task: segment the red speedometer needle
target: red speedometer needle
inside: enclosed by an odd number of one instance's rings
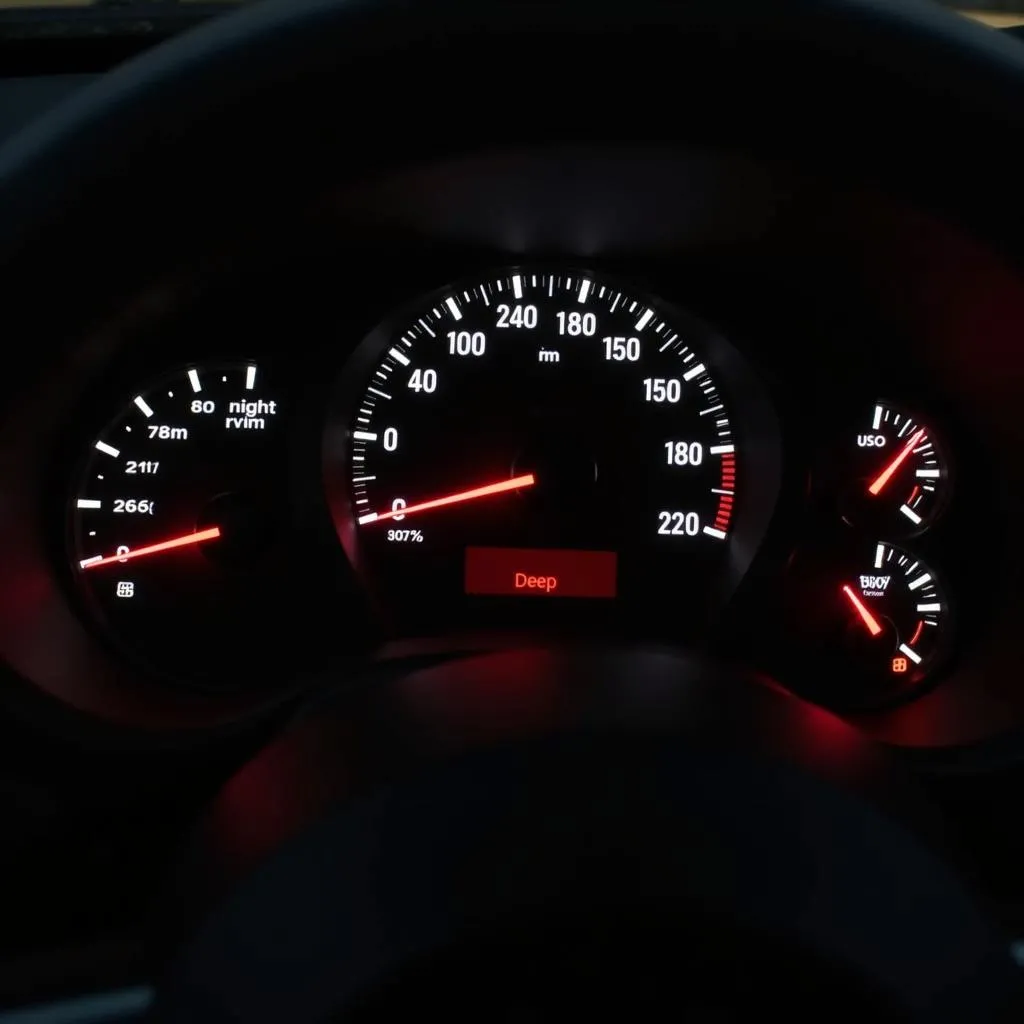
[[[878,636],[883,630],[878,621],[849,585],[844,585],[841,590],[845,595],[872,636]]]
[[[509,491],[533,486],[536,482],[533,474],[526,474],[521,476],[459,492],[380,513],[367,513],[359,516],[357,521],[361,525],[405,516],[433,509],[466,502],[503,493]]]
[[[220,527],[213,527],[207,529],[143,547],[125,551],[123,553],[105,557],[98,556],[80,561],[80,569],[88,570],[114,563],[121,563],[134,559],[148,556],[192,545],[219,538],[221,534]]]
[[[879,495],[889,481],[908,457],[914,448],[924,439],[926,431],[922,429],[916,432],[909,440],[904,447],[869,486],[869,493],[874,496]]]

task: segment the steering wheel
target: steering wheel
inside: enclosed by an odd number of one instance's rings
[[[1011,1005],[1016,981],[1002,938],[941,855],[941,827],[900,769],[852,728],[749,674],[678,653],[540,648],[450,660],[406,675],[379,671],[317,702],[228,784],[211,809],[181,869],[174,926],[165,919],[162,939],[173,951],[159,1006],[162,1020],[198,1022],[377,1020],[415,1013],[506,1020],[690,1011],[697,1019],[732,1020],[754,1007],[861,1020],[993,1021]],[[922,4],[846,0],[710,3],[470,0],[286,0],[225,17],[118,70],[18,137],[0,153],[0,239],[9,323],[30,325],[18,374],[3,375],[0,399],[7,407],[91,316],[201,239],[240,238],[323,198],[339,184],[438,156],[564,142],[727,145],[877,183],[943,209],[992,244],[1017,257],[1024,165],[1012,139],[1024,95],[1024,51],[1015,43]]]

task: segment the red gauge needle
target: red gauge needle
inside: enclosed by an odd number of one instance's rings
[[[212,527],[207,529],[143,547],[130,550],[122,554],[82,560],[79,564],[81,569],[88,570],[114,563],[121,563],[134,559],[193,545],[221,537],[221,531],[219,527]]]
[[[910,438],[903,448],[869,486],[869,493],[874,496],[879,495],[893,476],[908,457],[912,451],[924,438],[927,432],[921,428]]]
[[[380,513],[367,513],[359,516],[357,521],[360,525],[402,517],[433,509],[466,502],[522,488],[533,486],[536,482],[534,474],[526,474],[521,476],[459,492]]]
[[[844,585],[841,590],[845,595],[872,636],[878,636],[883,630],[878,621],[849,585]]]

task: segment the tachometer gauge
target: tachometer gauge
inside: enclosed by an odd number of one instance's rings
[[[835,473],[839,480],[841,514],[846,521],[857,528],[884,535],[909,536],[926,530],[943,510],[948,496],[949,482],[948,462],[931,426],[887,402],[877,402],[864,420],[849,430]]]
[[[74,577],[90,608],[115,641],[167,675],[219,685],[237,685],[265,655],[267,640],[278,633],[280,604],[266,576],[279,536],[282,486],[279,472],[282,438],[280,406],[256,363],[184,367],[133,397],[92,443],[71,497],[71,540]]]
[[[326,470],[341,537],[353,561],[391,602],[422,615],[445,614],[454,596],[532,603],[599,602],[627,596],[688,628],[685,610],[712,606],[745,568],[772,509],[779,482],[775,421],[736,353],[720,336],[694,318],[592,273],[541,273],[520,268],[430,296],[378,329],[361,349],[345,395],[355,411],[336,425],[327,448]]]

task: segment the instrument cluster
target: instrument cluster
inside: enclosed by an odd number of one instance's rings
[[[206,692],[265,691],[323,668],[335,655],[366,656],[395,640],[486,635],[654,643],[746,652],[784,683],[831,707],[864,710],[907,701],[938,680],[957,650],[956,602],[937,538],[947,509],[956,505],[950,440],[928,413],[875,390],[840,395],[813,427],[767,383],[777,373],[750,342],[642,284],[590,267],[522,264],[477,274],[365,314],[369,329],[357,337],[340,334],[312,352],[277,343],[208,345],[120,384],[91,411],[92,431],[69,425],[75,472],[63,484],[60,568],[79,616],[111,654],[164,685]]]

